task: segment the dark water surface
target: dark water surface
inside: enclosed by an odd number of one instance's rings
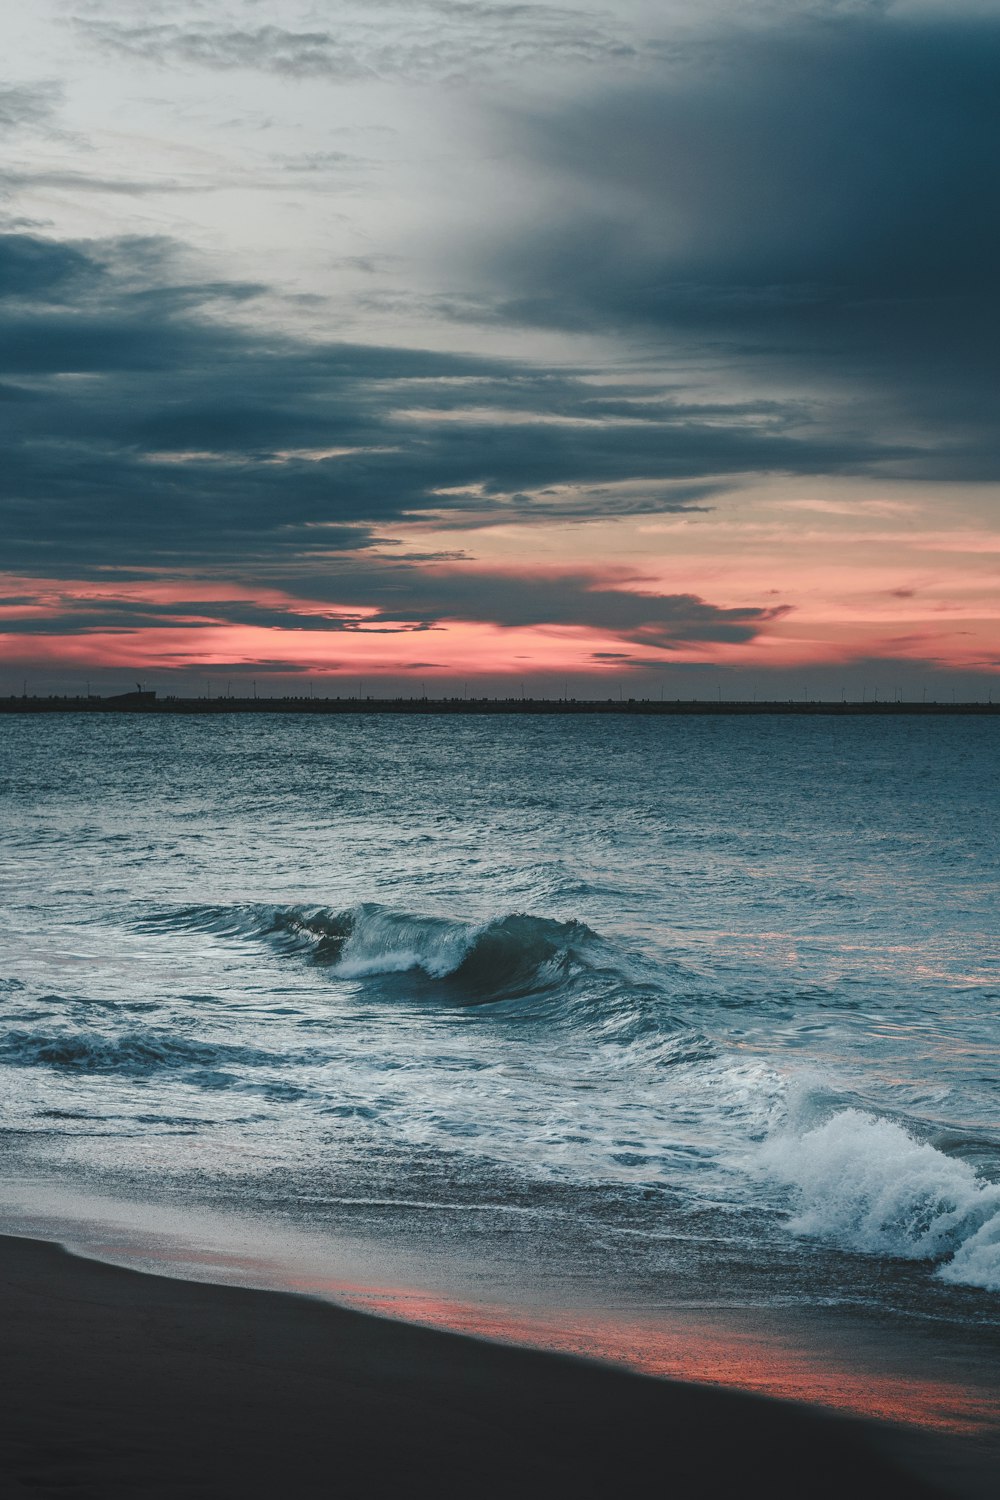
[[[208,1208],[334,1247],[363,1242],[393,1264],[437,1265],[439,1279],[507,1297],[633,1307],[839,1308],[880,1318],[976,1331],[1000,1326],[1000,968],[997,948],[999,729],[993,720],[216,718],[52,717],[0,720],[3,937],[0,967],[0,1137],[8,1218],[41,1190],[192,1214]]]

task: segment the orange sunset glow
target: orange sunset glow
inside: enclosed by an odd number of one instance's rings
[[[404,544],[420,561],[399,565],[383,546],[374,565],[355,553],[378,602],[365,603],[364,584],[348,577],[345,603],[338,602],[336,562],[318,599],[310,587],[315,561],[288,588],[234,581],[223,573],[92,579],[5,577],[0,584],[0,664],[9,674],[59,671],[140,674],[168,685],[172,677],[252,672],[263,681],[295,673],[335,684],[341,679],[515,682],[533,674],[557,689],[559,676],[583,680],[634,679],[645,693],[676,684],[676,667],[721,668],[765,687],[772,673],[817,669],[834,673],[874,660],[986,681],[994,669],[1000,636],[1000,544],[983,525],[984,492],[967,500],[962,525],[947,533],[933,527],[933,504],[926,493],[878,499],[864,495],[792,497],[788,484],[719,505],[717,513],[656,521],[518,524],[443,531],[432,523],[411,531]],[[522,621],[463,617],[465,600],[488,617],[490,596],[504,591],[505,580],[534,594],[537,618]],[[413,600],[415,579],[423,592],[460,586],[462,598],[433,612],[393,605],[400,580]],[[565,579],[573,590],[577,619],[544,619],[546,593],[558,593]],[[632,615],[622,626],[585,621],[595,595]],[[432,559],[448,546],[468,560],[443,564]],[[265,612],[274,623],[249,623],[238,616]],[[703,607],[685,620],[685,599]]]

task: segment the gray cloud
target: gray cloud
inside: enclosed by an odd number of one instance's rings
[[[61,89],[55,84],[48,81],[29,84],[0,84],[0,130],[14,130],[24,127],[37,127],[47,125],[61,96]]]
[[[0,302],[30,303],[40,298],[49,305],[75,293],[88,282],[93,283],[100,275],[99,267],[86,255],[75,247],[25,234],[0,234]]]
[[[753,379],[758,389],[795,380],[828,403],[831,425],[881,421],[884,430],[923,434],[929,475],[981,478],[998,474],[1000,264],[1000,18],[904,19],[874,11],[770,28],[734,28],[673,51],[654,79],[498,115],[497,131],[549,207],[519,227],[491,225],[489,242],[478,244],[467,274],[486,289],[477,308],[456,300],[454,315],[577,329],[609,328],[677,352],[709,354]]]
[[[746,471],[861,472],[908,459],[909,449],[859,440],[847,444],[811,430],[799,405],[678,401],[676,396],[516,361],[389,347],[310,342],[227,319],[218,312],[254,299],[260,286],[170,279],[170,254],[160,241],[133,240],[86,249],[22,235],[0,237],[0,373],[8,399],[0,404],[1,521],[7,566],[62,574],[96,566],[177,563],[234,566],[280,555],[319,558],[369,541],[401,518],[471,512],[479,518],[572,518],[688,508]]]
[[[617,586],[599,573],[577,572],[546,573],[402,567],[385,562],[377,567],[358,565],[331,577],[328,587],[341,606],[352,600],[378,605],[375,622],[403,619],[427,624],[450,620],[479,621],[510,627],[545,625],[581,626],[602,629],[642,645],[662,649],[694,641],[745,642],[756,636],[763,624],[788,612],[785,607],[722,609],[692,595],[666,595],[623,586],[636,580],[624,580]]]
[[[326,578],[308,581],[315,612],[236,599],[151,602],[122,595],[85,598],[66,596],[58,601],[56,616],[32,613],[32,596],[13,596],[0,602],[13,610],[3,619],[3,631],[18,635],[115,633],[154,626],[198,630],[211,623],[238,624],[297,631],[406,634],[431,630],[448,621],[482,622],[508,627],[547,625],[601,629],[646,649],[669,650],[685,644],[713,642],[744,643],[754,638],[764,624],[788,612],[784,607],[719,608],[693,595],[667,595],[614,586],[598,573],[529,574],[342,560]],[[326,595],[331,613],[321,610],[316,597]]]
[[[75,24],[84,39],[107,53],[160,65],[221,70],[253,70],[292,77],[316,77],[348,82],[372,78],[433,81],[532,62],[590,64],[632,58],[635,48],[607,18],[571,7],[512,3],[451,3],[441,0],[405,5],[370,0],[367,5],[342,8],[336,29],[293,29],[273,24],[250,26],[201,21],[139,22],[78,18]]]
[[[71,169],[56,170],[3,168],[0,172],[0,193],[11,194],[28,189],[56,189],[72,192],[101,193],[133,197],[170,193],[185,193],[214,190],[217,184],[188,183],[168,178],[150,179],[104,176]]]

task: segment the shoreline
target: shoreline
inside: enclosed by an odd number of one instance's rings
[[[402,1240],[320,1231],[306,1223],[281,1224],[202,1206],[141,1206],[127,1198],[32,1191],[23,1183],[17,1201],[0,1202],[0,1234],[61,1245],[72,1254],[129,1270],[175,1279],[310,1296],[375,1316],[521,1347],[577,1355],[643,1374],[765,1396],[849,1416],[993,1444],[1000,1464],[1000,1405],[996,1398],[1000,1324],[957,1322],[946,1331],[933,1321],[910,1324],[859,1306],[764,1305],[663,1296],[652,1297],[624,1284],[588,1288],[532,1276],[508,1264],[484,1275],[480,1258],[433,1255]]]
[[[7,1395],[0,1439],[0,1495],[230,1496],[428,1493],[439,1495],[601,1496],[655,1482],[682,1496],[727,1497],[753,1477],[775,1496],[875,1497],[986,1496],[996,1459],[989,1445],[913,1432],[715,1386],[653,1378],[608,1365],[375,1316],[307,1296],[159,1276],[81,1257],[52,1243],[2,1236],[0,1240],[0,1365]]]
[[[338,697],[158,697],[154,691],[111,696],[10,696],[0,699],[0,714],[30,715],[47,713],[189,715],[302,714],[306,715],[381,714],[421,716],[589,716],[602,715],[654,717],[698,716],[901,717],[1000,716],[1000,703],[978,702],[831,701],[628,699],[587,700],[514,698]]]

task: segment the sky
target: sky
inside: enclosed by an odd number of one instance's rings
[[[613,0],[601,6],[505,0],[38,0],[0,18],[0,692],[102,691],[142,684],[168,692],[421,692],[591,696],[988,697],[1000,666],[1000,4],[961,0]]]

